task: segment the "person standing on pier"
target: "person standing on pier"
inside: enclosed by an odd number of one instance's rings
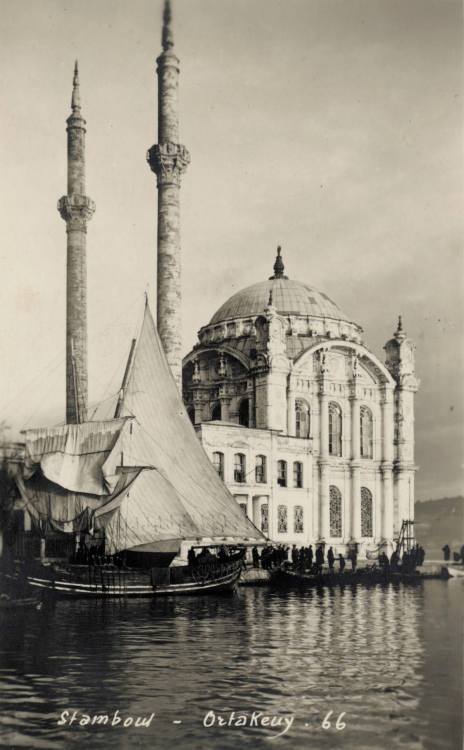
[[[352,572],[356,572],[357,562],[357,552],[355,547],[354,546],[351,550],[350,548],[349,554],[348,556],[351,562],[352,568]]]
[[[299,553],[298,549],[295,544],[293,544],[291,552],[291,557],[294,570],[298,567],[299,557]]]
[[[312,545],[310,544],[307,550],[307,564],[310,571],[312,570],[313,564],[314,555]]]
[[[329,571],[333,574],[335,557],[332,546],[330,547],[327,554],[327,559],[329,567]]]
[[[344,571],[346,563],[345,559],[342,554],[343,553],[340,553],[338,558],[339,560],[339,572],[342,573]]]
[[[392,571],[396,571],[398,567],[399,559],[399,554],[397,550],[394,550],[391,556],[390,561],[390,566]]]
[[[259,568],[260,562],[260,556],[258,550],[256,546],[254,546],[252,550],[252,554],[253,566],[255,568]]]
[[[450,556],[451,550],[449,545],[447,544],[446,543],[442,549],[444,556],[444,561],[448,561],[450,560]]]
[[[324,553],[322,545],[319,545],[316,550],[316,573],[321,573],[324,562]]]

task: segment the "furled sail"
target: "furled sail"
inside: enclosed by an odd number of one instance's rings
[[[131,467],[129,471],[122,470],[122,434],[129,420],[121,418],[107,421],[65,425],[57,427],[26,430],[23,470],[15,477],[23,502],[30,515],[44,528],[48,526],[53,529],[71,533],[89,528],[93,525],[93,516],[96,509],[125,493],[143,468]]]
[[[34,475],[39,468],[47,479],[67,490],[97,495],[106,495],[113,490],[117,480],[116,468],[121,462],[121,433],[127,419],[122,418],[105,421],[76,424],[67,424],[57,427],[25,430],[24,478],[28,479]]]
[[[96,513],[105,527],[106,542],[110,551],[134,548],[168,539],[197,538],[262,541],[264,536],[246,517],[221,480],[199,442],[173,379],[148,305],[146,305],[142,328],[124,390],[120,411],[121,416],[135,417],[122,436],[125,465],[151,466],[152,470],[143,472],[132,485],[124,497],[105,513],[104,507]]]

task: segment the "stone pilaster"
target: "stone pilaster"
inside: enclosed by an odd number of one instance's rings
[[[87,417],[88,387],[87,354],[87,288],[86,243],[87,223],[91,218],[95,210],[95,203],[85,195],[85,121],[81,114],[77,61],[73,78],[72,113],[67,120],[67,145],[68,165],[67,186],[68,194],[58,201],[58,209],[61,216],[66,223],[67,239],[66,357],[66,423],[75,423],[85,421]]]
[[[361,467],[360,463],[356,461],[352,461],[351,464],[351,536],[354,541],[359,541],[361,537]]]
[[[181,290],[180,190],[181,176],[190,161],[190,156],[186,148],[179,144],[179,110],[178,101],[179,61],[173,51],[173,40],[171,28],[171,15],[169,1],[165,2],[162,39],[163,51],[157,60],[158,88],[158,144],[150,148],[147,155],[147,160],[153,172],[157,174],[158,204],[157,272],[157,327],[167,360],[177,385],[181,390],[182,372],[181,349],[182,345]]]
[[[329,436],[329,415],[328,410],[329,398],[328,383],[326,378],[322,377],[319,382],[320,440],[319,483],[319,536],[320,540],[328,541],[330,529],[329,487],[329,462],[328,458]]]
[[[287,392],[287,434],[290,436],[296,436],[296,412],[295,414],[296,399],[295,392],[293,388],[291,382]]]
[[[382,540],[391,542],[393,538],[393,513],[394,509],[393,488],[393,476],[392,472],[393,464],[384,461],[381,466],[382,478],[382,535]]]
[[[360,407],[357,378],[358,374],[357,358],[354,358],[353,365],[353,375],[350,388],[351,422],[351,539],[359,541],[361,537],[361,474],[360,451]]]
[[[394,453],[393,438],[394,423],[393,410],[393,386],[385,384],[381,397],[382,439],[382,461],[381,465],[382,481],[382,511],[381,516],[382,520],[381,533],[382,539],[391,543],[393,539],[393,524],[394,508],[393,485],[393,473],[392,475]]]
[[[319,541],[327,541],[330,535],[330,509],[329,486],[329,460],[320,460],[319,465]]]

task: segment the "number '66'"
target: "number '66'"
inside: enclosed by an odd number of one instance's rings
[[[327,713],[322,722],[322,728],[326,730],[332,728],[332,723],[331,725],[330,718],[333,713],[333,709]],[[347,712],[342,712],[338,717],[335,724],[335,729],[340,731],[344,729],[346,725],[342,720],[346,713]]]

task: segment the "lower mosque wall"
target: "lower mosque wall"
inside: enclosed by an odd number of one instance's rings
[[[322,516],[325,511],[330,526],[332,520],[332,532],[324,537],[326,548],[331,545],[336,552],[346,553],[351,542],[357,541],[359,557],[365,557],[367,550],[374,551],[383,540],[383,478],[380,461],[364,460],[359,471],[359,492],[372,507],[369,520],[369,513],[364,513],[359,521],[361,532],[366,531],[366,524],[371,533],[353,538],[355,502],[350,459],[329,459],[328,474],[328,509],[320,508],[321,484],[318,457],[311,454],[311,440],[289,437],[270,430],[252,429],[230,424],[216,422],[197,425],[197,433],[208,456],[214,462],[214,453],[223,454],[223,478],[228,489],[253,523],[276,543],[301,546],[315,544],[321,540]],[[405,493],[410,491],[409,477],[396,482],[394,517],[399,519],[405,505]],[[336,508],[330,513],[330,488],[335,488],[332,494],[341,499],[341,517],[338,527],[335,518],[337,514]],[[265,481],[256,481],[256,456],[265,458]],[[278,462],[286,462],[286,486],[278,486]],[[244,456],[244,477],[236,475],[236,454]],[[295,487],[294,462],[301,464],[302,487]],[[358,511],[361,517],[361,495],[358,499]],[[388,539],[388,550],[392,547],[393,539]]]

